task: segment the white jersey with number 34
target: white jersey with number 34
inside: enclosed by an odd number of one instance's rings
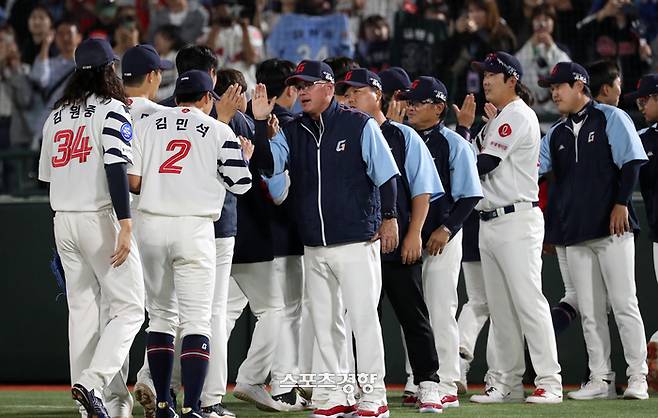
[[[112,207],[104,165],[109,164],[132,162],[131,144],[133,140],[133,128],[131,118],[127,106],[115,99],[101,100],[92,94],[83,105],[61,107],[52,111],[43,127],[43,138],[39,166],[39,179],[50,183],[50,201],[53,211],[98,211]]]
[[[135,144],[133,164],[127,173],[142,177],[140,197],[138,209],[149,213],[168,216],[210,216],[215,220],[219,218],[225,195],[226,188],[236,194],[245,193],[251,186],[251,175],[235,135],[227,125],[208,116],[199,109],[191,107],[176,107],[163,110],[139,121],[135,127],[141,139]]]

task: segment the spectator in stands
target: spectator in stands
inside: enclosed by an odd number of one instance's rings
[[[650,69],[652,51],[644,37],[644,33],[637,16],[637,10],[629,0],[609,0],[603,6],[592,15],[588,22],[580,27],[580,31],[589,38],[587,43],[590,47],[586,49],[586,58],[588,62],[597,59],[616,60],[622,71],[622,91],[634,91],[641,76]]]
[[[114,45],[113,49],[115,54],[121,59],[123,55],[129,48],[133,47],[139,43],[140,35],[137,23],[136,18],[132,16],[127,16],[125,17],[120,17],[117,22],[117,25],[114,31]],[[120,67],[121,69],[120,63],[117,63],[115,68],[117,69],[117,74],[121,74]]]
[[[157,30],[154,37],[154,46],[159,55],[164,59],[174,62],[179,50],[186,46],[180,35],[180,31],[178,27],[173,25],[164,25]],[[173,95],[176,79],[178,75],[175,67],[171,69],[162,71],[162,80],[156,97],[156,101],[161,101],[168,97]]]
[[[441,0],[419,2],[412,6],[405,3],[395,15],[394,22],[394,33],[391,45],[391,65],[403,67],[412,79],[429,74],[436,75],[443,78],[444,66],[446,55],[445,46],[449,36],[449,9],[446,3]]]
[[[239,7],[236,0],[214,0],[211,12],[211,28],[204,43],[216,53],[221,67],[236,69],[244,75],[249,91],[255,87],[256,83],[255,72],[257,63],[263,59],[264,40],[259,29],[251,25],[249,18],[239,16],[240,5]]]
[[[152,13],[149,25],[149,32],[147,37],[152,43],[156,31],[163,25],[172,24],[178,26],[181,31],[181,38],[187,43],[195,43],[202,34],[204,29],[208,23],[208,11],[195,0],[166,0],[164,6],[157,5],[152,9]]]
[[[497,51],[513,52],[516,48],[516,38],[512,31],[500,17],[499,9],[495,0],[466,0],[464,13],[455,21],[455,33],[449,42],[450,48],[446,48],[447,58],[444,62],[452,64],[448,73],[444,75],[444,79],[450,80],[451,87],[447,89],[454,94],[454,101],[461,102],[466,94],[473,93],[479,106],[482,106],[485,101],[481,86],[480,73],[470,69],[470,62],[484,60],[488,54]]]
[[[30,77],[40,90],[44,106],[36,126],[42,126],[55,103],[61,96],[68,78],[75,70],[74,52],[82,38],[75,22],[65,20],[58,23],[54,36],[50,33],[41,44],[41,49],[31,69]],[[53,38],[59,52],[57,56],[50,58],[49,51]],[[41,131],[37,130],[32,146],[38,149],[40,144]]]
[[[355,49],[355,59],[361,66],[374,72],[378,72],[388,67],[390,63],[391,31],[387,21],[384,17],[378,15],[374,15],[368,17],[362,21],[359,29],[358,40]]]
[[[104,39],[113,44],[114,37],[114,33],[117,27],[117,19],[118,6],[115,0],[99,0],[95,2],[94,15],[94,20],[89,29],[80,32],[85,34],[85,38],[99,38]]]
[[[601,60],[590,64],[585,67],[590,78],[589,84],[591,93],[595,100],[601,103],[613,106],[618,106],[621,94],[621,74],[619,68],[615,62],[611,61]]]
[[[22,38],[17,38],[20,45],[20,51],[23,62],[31,65],[41,49],[41,45],[49,34],[53,29],[53,19],[46,7],[37,5],[31,12],[28,19],[29,36]],[[58,53],[55,45],[52,43],[48,52],[49,57],[54,57]]]
[[[535,103],[532,107],[537,113],[559,113],[552,99],[550,90],[539,87],[537,83],[539,78],[548,76],[553,66],[559,62],[571,61],[570,57],[557,44],[552,36],[555,23],[555,12],[552,6],[544,4],[533,9],[530,15],[533,32],[531,37],[515,55],[524,70],[524,84],[528,87],[535,97]]]
[[[359,63],[348,57],[342,56],[338,56],[325,59],[324,62],[330,66],[334,75],[335,84],[343,80],[345,76],[349,71],[360,67]],[[339,103],[343,104],[347,103],[344,95],[348,86],[344,85],[336,85],[335,90],[335,98]]]

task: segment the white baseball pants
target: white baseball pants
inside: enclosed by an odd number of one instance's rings
[[[69,310],[69,347],[71,382],[81,384],[88,389],[94,389],[102,393],[123,367],[134,339],[144,320],[144,286],[139,251],[133,239],[130,255],[121,266],[114,268],[110,265],[120,227],[113,210],[105,210],[97,212],[57,212],[54,218],[54,232],[56,245],[66,276],[67,301]]]
[[[495,328],[493,340],[496,355],[497,380],[503,391],[512,391],[520,384],[525,370],[524,353],[524,337],[527,342],[532,362],[537,375],[535,382],[536,386],[552,392],[561,393],[562,387],[555,338],[549,305],[541,290],[542,243],[544,234],[544,221],[539,207],[504,215],[488,221],[480,221],[479,242],[486,294],[492,322]]]
[[[475,347],[479,334],[484,325],[489,318],[489,313],[482,270],[482,266],[480,261],[470,261],[468,262],[462,262],[465,284],[468,300],[462,307],[458,320],[459,336],[459,351],[469,363],[474,357]]]
[[[568,304],[578,311],[578,303],[575,284],[574,286],[573,280],[569,271],[567,260],[567,251],[566,247],[556,245],[555,248],[560,271],[565,291],[564,297],[559,302],[564,302]]]
[[[234,236],[226,238],[215,238],[216,257],[215,261],[216,269],[216,278],[212,304],[211,325],[212,332],[211,343],[212,353],[209,361],[208,370],[201,397],[201,407],[211,406],[221,402],[226,392],[228,342],[227,325],[227,305],[230,274],[235,240]]]
[[[627,365],[627,375],[647,375],[646,354],[646,340],[643,322],[640,312],[636,295],[634,234],[629,232],[620,237],[613,236],[592,240],[567,247],[567,259],[571,276],[576,289],[584,336],[589,357],[590,378],[610,379],[613,375],[610,358],[610,335],[608,327],[606,292],[617,323]]]
[[[457,395],[457,387],[455,383],[460,380],[459,331],[456,316],[459,303],[457,291],[462,253],[462,231],[460,230],[448,243],[441,254],[434,256],[424,253],[422,274],[423,290],[425,301],[427,305],[435,341],[436,349],[439,359],[439,367],[438,374],[440,379],[439,388],[442,395]]]
[[[380,242],[376,241],[334,245],[323,247],[305,247],[304,264],[307,292],[314,330],[323,364],[328,368],[322,372],[330,373],[335,375],[351,373],[348,367],[346,355],[347,339],[351,337],[346,334],[346,309],[356,341],[358,372],[374,375],[372,393],[364,393],[362,399],[383,405],[387,403],[384,382],[385,370],[383,340],[377,309],[381,292]],[[339,405],[353,404],[353,400],[339,385],[329,393],[328,404]]]
[[[203,335],[211,338],[210,324],[216,271],[215,261],[216,252],[212,219],[203,217],[172,217],[155,215],[141,212],[138,221],[137,238],[142,256],[146,286],[149,318],[148,332],[160,332],[175,336],[179,331],[181,340],[188,335]],[[215,350],[226,349],[215,346]]]

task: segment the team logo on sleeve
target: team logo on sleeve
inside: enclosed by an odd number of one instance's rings
[[[120,131],[121,135],[123,139],[127,142],[131,141],[133,136],[133,132],[131,124],[127,122],[126,122],[121,126]]]
[[[512,134],[512,129],[510,125],[506,123],[499,127],[498,132],[501,137],[504,138]]]

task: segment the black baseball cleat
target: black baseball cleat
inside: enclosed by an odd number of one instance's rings
[[[179,415],[177,414],[175,409],[166,402],[158,402],[156,405],[155,414],[156,418],[179,418]]]
[[[296,387],[288,392],[271,397],[278,406],[279,411],[286,412],[301,411],[305,409],[308,404],[306,400],[299,392]]]
[[[87,413],[88,418],[110,418],[110,416],[104,405],[102,400],[94,394],[95,390],[88,390],[80,384],[75,383],[71,390],[72,398],[77,401],[83,406]]]
[[[201,411],[201,415],[205,418],[232,418],[236,416],[234,413],[229,410],[221,403],[218,403],[211,406],[203,407]]]

